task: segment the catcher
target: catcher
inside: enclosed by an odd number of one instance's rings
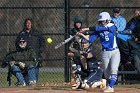
[[[79,65],[73,64],[72,67],[73,73],[74,73],[77,79],[76,84],[72,85],[72,89],[76,89],[80,88],[84,89],[93,88],[99,87],[103,89],[107,88],[106,87],[106,80],[104,79],[102,79],[102,75],[103,73],[101,68],[100,67],[101,62],[99,61],[97,61],[95,54],[91,45],[92,44],[87,41],[88,40],[82,39],[81,43],[82,47],[82,49],[78,52],[83,56],[80,58],[84,58],[86,59],[87,67],[88,68],[82,69]]]
[[[3,61],[2,66],[3,68],[7,66],[7,65],[9,66],[9,70],[7,80],[8,81],[10,82],[11,75],[13,75],[17,78],[17,82],[16,85],[19,86],[34,85],[36,85],[36,80],[35,67],[37,66],[38,62],[36,58],[36,55],[34,51],[32,50],[34,49],[29,48],[25,38],[23,38],[21,37],[18,43],[20,49],[18,51],[14,51],[7,54]],[[11,85],[10,83],[9,85]]]

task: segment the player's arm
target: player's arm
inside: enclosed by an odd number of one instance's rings
[[[116,26],[112,24],[111,25],[110,27],[100,26],[96,26],[95,29],[96,32],[108,31],[114,34],[115,35],[117,30]],[[115,31],[115,32],[114,33],[114,31]]]
[[[95,27],[90,27],[86,28],[82,28],[80,31],[82,33],[86,32],[87,31],[95,31]]]
[[[82,33],[83,33],[89,30],[89,28],[83,28],[79,31]]]
[[[83,33],[78,32],[75,34],[83,37],[83,38],[87,40],[91,43],[95,41],[99,36],[99,32],[98,34],[96,30],[95,32],[92,32],[94,33],[89,36],[83,34]]]
[[[109,28],[104,26],[93,26],[95,27],[83,28],[79,31],[82,33],[83,33],[87,31],[109,31]]]
[[[88,53],[87,56],[87,58],[92,58],[93,56],[93,54],[92,53]]]
[[[93,54],[91,52],[87,53],[83,52],[85,51],[80,51],[81,56],[82,55],[86,58],[92,58],[93,56]]]
[[[88,40],[89,40],[89,36],[82,34],[84,33],[78,32],[77,31],[76,35],[81,36],[85,39]]]
[[[92,58],[93,57],[92,53],[83,53],[83,56],[87,58]]]
[[[120,23],[118,27],[117,26],[118,31],[123,31],[125,29],[127,21],[126,23],[126,20],[123,18],[121,18],[120,22],[118,23]]]

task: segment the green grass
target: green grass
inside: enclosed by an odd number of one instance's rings
[[[50,83],[63,83],[64,81],[64,73],[62,72],[40,72],[39,77],[38,83],[43,84],[47,82]],[[1,77],[0,81],[1,83],[0,82],[0,87],[10,87],[8,86],[7,77],[7,73],[6,72],[2,72],[0,75],[0,79]],[[18,81],[16,79],[13,75],[12,78],[12,87],[16,87],[14,84]]]
[[[1,84],[0,82],[0,87],[9,87],[7,80],[7,73],[5,72],[1,72],[0,75],[0,80]],[[12,82],[13,84],[16,83],[16,79],[13,75],[12,77]]]
[[[61,86],[62,83],[63,85],[64,79],[64,73],[62,72],[47,72],[43,71],[45,72],[40,72],[38,83],[41,85],[42,84],[48,83],[47,82],[51,84],[49,85],[50,87],[59,88],[64,87],[62,88],[66,87],[70,87],[68,86]],[[0,81],[1,83],[0,82],[0,87],[9,87],[7,81],[6,82],[7,77],[7,73],[2,72],[0,75],[0,79],[1,77]],[[116,87],[131,88],[140,88],[140,84],[134,84],[128,85],[129,84],[125,85],[115,85]],[[17,87],[13,84],[16,82],[16,79],[13,75],[12,78],[12,87]],[[35,88],[39,88],[39,89],[44,87],[45,88],[47,87],[43,86],[38,86]],[[53,84],[57,84],[57,83],[61,85],[55,86],[50,86]]]
[[[41,72],[39,78],[39,82],[51,82],[49,83],[56,82],[57,83],[65,81],[64,80],[64,73],[62,72]]]

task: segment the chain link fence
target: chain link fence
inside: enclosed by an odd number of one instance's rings
[[[101,0],[19,0],[1,0],[0,5],[0,43],[1,41],[0,48],[0,60],[2,63],[2,60],[9,51],[15,50],[15,39],[17,35],[23,28],[24,20],[27,18],[32,18],[34,22],[34,27],[40,31],[42,31],[44,36],[45,40],[49,37],[53,38],[53,42],[49,45],[46,40],[46,50],[44,50],[43,57],[44,59],[43,66],[40,71],[39,82],[39,84],[52,84],[50,83],[62,84],[66,81],[68,82],[70,77],[70,73],[68,67],[68,62],[66,53],[67,51],[67,47],[63,46],[57,50],[54,49],[55,45],[65,40],[68,36],[67,37],[67,33],[73,26],[73,18],[78,15],[79,16],[83,18],[83,27],[95,26],[93,25],[97,24],[97,18],[99,13],[103,11],[108,11],[111,15],[112,13],[112,8],[115,7],[120,7],[121,9],[121,15],[122,15],[126,18],[127,22],[131,19],[133,15],[133,11],[136,9],[140,9],[138,0],[104,0],[104,2]],[[7,68],[0,68],[0,73],[1,71],[0,78],[0,87],[4,87],[8,86],[6,79],[7,77]],[[95,46],[95,51],[99,59],[100,59],[100,45],[98,39],[93,45],[94,48]],[[135,78],[135,73],[138,77],[139,73],[135,72],[131,75],[130,74],[131,80],[136,80],[139,78]],[[15,77],[13,77],[13,86],[16,81]],[[135,69],[131,70],[135,71]],[[67,22],[68,24],[65,23]],[[120,81],[122,80],[121,78]]]

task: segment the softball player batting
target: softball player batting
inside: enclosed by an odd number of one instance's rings
[[[99,36],[102,47],[102,60],[104,67],[103,65],[104,69],[104,72],[105,78],[109,80],[109,82],[108,87],[103,91],[106,92],[114,92],[114,88],[113,87],[117,79],[118,67],[119,67],[120,59],[120,52],[117,45],[116,40],[116,30],[117,30],[114,24],[109,22],[111,21],[111,19],[110,14],[107,12],[102,12],[101,14],[100,12],[98,19],[99,25],[97,26],[86,28],[81,29],[81,31],[76,34],[79,35],[83,37],[87,40],[92,43],[93,42],[94,42]],[[81,33],[82,32],[88,31],[86,30],[95,31],[88,37]]]

